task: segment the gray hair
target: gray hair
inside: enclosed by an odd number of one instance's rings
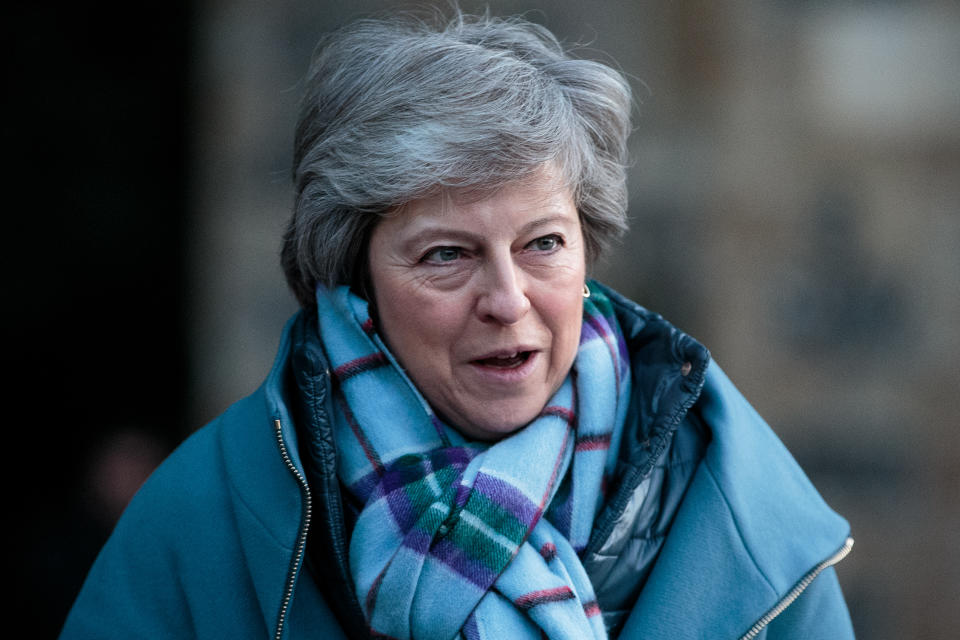
[[[383,19],[362,19],[325,36],[320,42],[306,78],[306,89],[296,130],[293,175],[296,193],[294,211],[283,238],[282,263],[288,283],[303,307],[313,306],[316,283],[327,285],[349,284],[363,292],[367,281],[366,249],[371,231],[385,213],[446,188],[489,190],[526,177],[550,162],[569,187],[580,216],[588,260],[593,260],[609,241],[626,230],[626,140],[630,130],[631,89],[621,74],[605,64],[571,57],[548,29],[523,19],[465,15],[457,11],[452,20],[429,20],[409,14],[393,14]]]

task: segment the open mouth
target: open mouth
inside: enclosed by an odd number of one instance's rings
[[[514,354],[484,358],[473,361],[482,366],[503,369],[507,369],[519,367],[529,359],[532,353],[531,351],[521,351]]]

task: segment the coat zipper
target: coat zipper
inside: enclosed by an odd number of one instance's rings
[[[279,613],[274,636],[274,640],[280,640],[282,637],[299,570],[305,553],[307,536],[312,516],[312,501],[308,485],[304,476],[293,463],[283,439],[281,422],[276,418],[275,423],[275,431],[281,455],[285,464],[294,476],[299,486],[305,505],[297,541],[295,553],[288,572],[284,594]]]
[[[846,557],[851,551],[854,541],[852,537],[848,537],[843,545],[837,552],[818,564],[801,579],[778,603],[759,619],[740,640],[750,640],[754,638],[772,621],[794,602],[822,571],[838,563]]]

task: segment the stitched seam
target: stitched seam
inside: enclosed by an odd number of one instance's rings
[[[755,568],[775,596],[779,596],[779,593],[771,581],[762,570],[746,541],[739,523],[730,505],[724,492],[720,489],[720,485],[714,472],[710,465],[709,460],[705,459],[704,466],[711,481],[715,486],[730,516],[742,545]]]
[[[279,539],[267,525],[265,522],[251,507],[242,496],[234,487],[234,494],[236,495],[238,503],[247,511],[259,525],[278,546],[287,551],[294,551],[296,544],[289,546]]]
[[[321,388],[323,391],[323,402],[324,404],[329,396],[330,389],[320,384],[316,381],[318,376],[311,376],[312,382],[312,391],[316,400],[310,403],[312,416],[312,423],[315,425],[319,424],[321,414],[320,405]],[[320,447],[323,451],[324,458],[336,455],[334,449],[329,443],[327,438],[322,435],[317,440]],[[343,522],[341,513],[334,514],[335,525],[342,530]],[[327,481],[322,488],[326,500],[330,499],[331,494]],[[324,480],[328,480],[326,472],[323,473]],[[328,508],[326,513],[330,514],[332,510]]]
[[[617,502],[611,504],[611,510],[617,516],[606,519],[602,528],[594,529],[584,553],[591,553],[602,546],[621,517],[635,489],[652,471],[662,459],[665,450],[683,419],[700,396],[689,391],[686,396],[675,408],[668,420],[664,421],[665,428],[655,435],[651,441],[650,454],[642,468],[631,464],[632,471],[621,486],[617,496]],[[691,372],[689,378],[693,378],[694,388],[701,388],[709,360],[695,372]],[[623,489],[629,486],[629,492]]]
[[[246,500],[242,493],[233,481],[231,474],[225,474],[227,477],[227,484],[236,503],[246,511],[260,527],[278,546],[286,551],[294,551],[296,543],[289,546],[277,537],[267,523],[251,506]],[[225,457],[222,445],[224,435],[223,430],[223,417],[216,419],[215,426],[218,437],[218,449],[222,459]]]
[[[330,524],[335,527],[335,531],[345,533],[346,531],[345,520],[343,516],[343,502],[337,484],[331,492],[328,482],[324,482],[323,493],[325,506],[324,511],[329,519],[332,515]],[[314,426],[318,424],[322,412],[329,420],[331,416],[327,411],[321,409],[320,395],[317,391],[323,390],[323,402],[325,406],[332,392],[327,376],[314,377],[314,387],[315,397],[318,401],[312,403],[313,421]],[[345,545],[346,539],[339,535],[330,537],[334,546],[338,566],[347,556],[348,551]],[[332,433],[328,432],[329,439],[325,437],[320,437],[320,445],[324,451],[324,457],[336,456],[335,446],[332,442]],[[329,480],[326,471],[324,471],[324,480]],[[323,382],[317,381],[318,377],[322,377]],[[333,507],[339,504],[339,509]]]
[[[650,535],[633,535],[628,540],[636,542],[653,542],[665,540],[668,534],[654,534]],[[591,555],[591,559],[596,558],[618,558],[622,555],[619,553],[607,553],[593,552]]]
[[[695,466],[700,463],[702,457],[692,457],[687,459],[668,462],[664,462],[661,464],[657,464],[653,467],[656,469],[665,470],[679,469],[678,468]]]

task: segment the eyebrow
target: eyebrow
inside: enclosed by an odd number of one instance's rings
[[[424,245],[428,245],[437,239],[451,240],[455,242],[463,242],[465,243],[474,242],[483,237],[471,232],[440,227],[430,226],[416,233],[412,236],[404,240],[401,245],[401,250],[406,253],[412,252],[419,249]]]
[[[441,238],[464,242],[476,242],[483,239],[483,235],[470,231],[442,226],[428,226],[404,241],[402,245],[404,250],[411,250],[423,244],[427,244],[436,238]],[[571,222],[569,216],[561,214],[549,215],[531,221],[523,225],[518,231],[518,235],[525,235],[538,229],[558,222],[565,224]],[[579,224],[579,218],[575,222]]]
[[[562,223],[566,223],[571,221],[568,216],[561,214],[554,214],[533,220],[524,225],[520,230],[521,235],[528,233],[542,227],[559,222]],[[579,217],[572,221],[579,224]]]

